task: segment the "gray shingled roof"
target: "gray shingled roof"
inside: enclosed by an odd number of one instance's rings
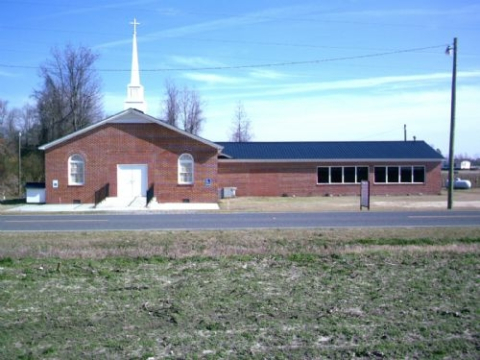
[[[311,160],[315,159],[336,160],[352,160],[369,159],[386,160],[390,159],[405,160],[417,160],[424,159],[441,161],[444,157],[423,141],[361,141],[359,142],[215,142],[219,145],[223,147],[222,156],[233,159],[240,160]]]

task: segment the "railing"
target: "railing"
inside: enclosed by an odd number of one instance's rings
[[[146,208],[150,202],[154,197],[154,184],[152,183],[147,191],[146,196]]]
[[[95,192],[95,205],[93,206],[97,207],[98,204],[104,200],[109,196],[109,183],[108,183],[103,186],[103,187],[96,191]]]

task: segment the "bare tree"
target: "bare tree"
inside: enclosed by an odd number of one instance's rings
[[[8,101],[0,100],[0,123],[1,127],[0,138],[0,199],[3,199],[6,195],[10,195],[16,193],[18,186],[18,174],[16,170],[18,169],[18,129],[17,125],[18,109],[8,109]]]
[[[28,181],[40,181],[44,180],[44,153],[36,149],[38,143],[39,125],[36,114],[36,108],[32,105],[26,104],[21,108],[8,109],[8,102],[0,100],[0,122],[1,126],[0,139],[0,198],[9,195],[17,194],[19,181],[19,154],[21,157],[21,183]]]
[[[18,138],[18,118],[20,111],[15,108],[9,110],[8,101],[0,99],[0,138],[2,141],[2,146],[9,151],[14,152],[16,151],[16,146]]]
[[[202,103],[199,94],[194,90],[192,90],[187,87],[185,87],[181,93],[180,102],[180,116],[183,127],[184,130],[190,133],[195,135],[199,135],[205,120],[203,116]]]
[[[30,148],[33,144],[33,146],[37,146],[39,144],[38,121],[37,111],[36,107],[30,104],[26,104],[18,111],[17,125],[19,130],[22,134],[22,138],[25,148]]]
[[[231,130],[230,141],[237,142],[247,142],[251,140],[253,136],[251,132],[251,122],[246,112],[242,102],[239,101],[237,104],[234,115]]]
[[[165,122],[178,128],[179,108],[179,91],[175,84],[169,78],[165,82],[165,97],[163,107],[163,112],[162,116]]]
[[[43,80],[43,88],[35,91],[33,96],[37,101],[37,107],[41,129],[41,142],[48,142],[78,130],[101,119],[102,115],[100,80],[94,68],[98,56],[89,49],[84,47],[75,48],[71,45],[67,45],[63,50],[54,47],[51,52],[52,58],[44,63],[40,68],[40,76]]]
[[[165,83],[165,97],[163,107],[163,119],[169,124],[177,127],[181,127],[186,131],[192,134],[197,135],[201,132],[203,124],[206,120],[203,116],[203,104],[197,91],[190,89],[185,86],[181,92],[172,81],[168,80]]]
[[[7,147],[13,151],[16,147],[18,139],[19,126],[18,126],[20,110],[16,108],[6,111],[5,116],[3,120],[2,132],[5,139],[5,143]]]
[[[8,112],[8,101],[0,99],[0,126],[2,126],[7,116]]]

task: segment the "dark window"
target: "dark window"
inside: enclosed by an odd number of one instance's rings
[[[374,181],[377,183],[386,183],[386,167],[375,167],[374,170]]]
[[[342,167],[331,167],[331,183],[342,183]]]
[[[355,178],[356,173],[355,171],[355,167],[345,167],[343,168],[344,172],[344,183],[355,183],[356,179]]]
[[[399,168],[397,167],[389,166],[387,169],[387,179],[388,183],[398,183],[399,181]]]
[[[329,183],[329,167],[319,167],[317,170],[317,183]]]
[[[387,167],[375,167],[375,182],[378,183],[419,183],[425,183],[425,166],[389,166]]]
[[[413,182],[418,183],[424,183],[425,181],[425,168],[422,166],[417,166],[413,167]]]
[[[412,167],[410,166],[406,167],[401,167],[400,173],[401,179],[400,181],[403,183],[411,183],[412,181]]]
[[[361,166],[357,167],[353,166],[349,166],[345,167],[317,167],[317,184],[326,184],[330,183],[339,184],[345,183],[346,184],[352,184],[359,183],[364,180],[368,180],[369,176],[369,170],[368,166]],[[385,179],[385,166],[383,169],[384,174],[383,176]]]
[[[367,181],[368,179],[368,167],[357,167],[357,182],[359,183],[362,181]]]

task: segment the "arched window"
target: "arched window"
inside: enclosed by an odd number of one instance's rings
[[[182,154],[178,159],[178,184],[194,184],[194,161],[192,155],[188,154]]]
[[[85,171],[84,160],[81,155],[76,154],[69,157],[68,168],[69,176],[68,185],[84,185],[85,179]]]

